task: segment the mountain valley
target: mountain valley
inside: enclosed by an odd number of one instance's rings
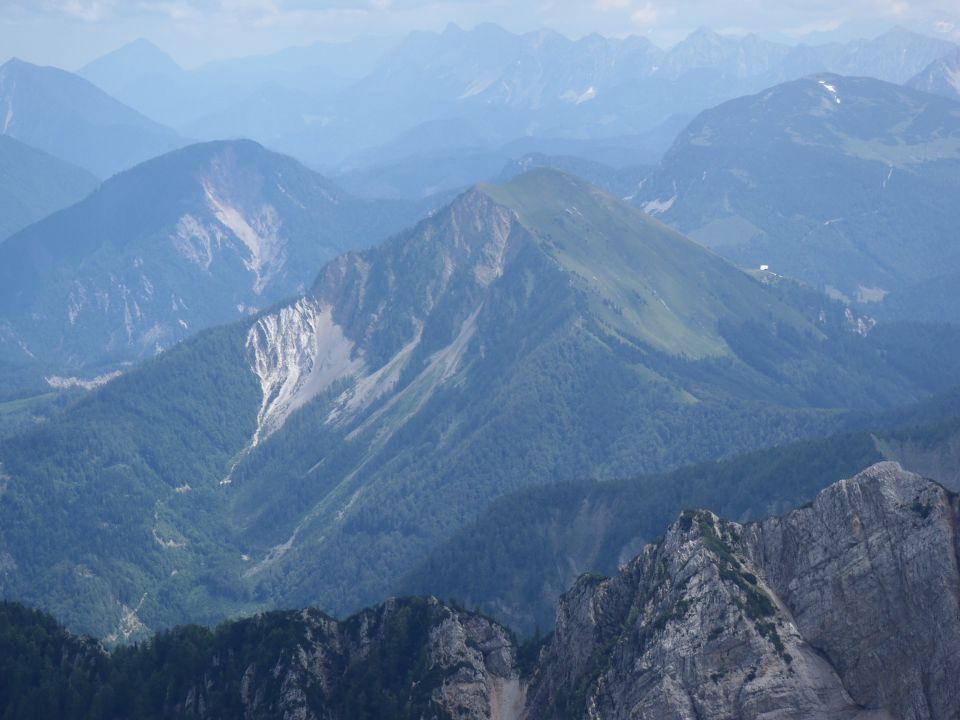
[[[543,641],[518,647],[509,632],[489,619],[430,598],[391,600],[339,622],[315,610],[269,613],[209,629],[182,627],[107,657],[94,642],[67,634],[49,618],[8,603],[0,606],[0,704],[12,719],[39,713],[63,718],[182,717],[422,718],[427,717],[510,720],[563,717],[736,717],[749,720],[774,714],[789,718],[951,718],[956,706],[950,680],[960,669],[953,647],[959,641],[958,496],[891,463],[881,463],[823,490],[809,505],[780,517],[744,524],[727,521],[708,511],[685,510],[659,541],[645,547],[610,578],[583,575],[560,600],[555,632]],[[39,695],[6,680],[42,670],[50,692]]]
[[[417,3],[14,1],[0,18],[0,392],[0,720],[260,719],[323,720],[773,720],[958,720],[960,710],[960,384],[960,8],[929,2],[833,5],[713,3],[685,6],[627,0],[514,4],[482,0]]]
[[[349,611],[382,597],[433,547],[481,514],[496,498],[523,487],[551,482],[655,472],[839,430],[849,411],[877,412],[960,383],[947,369],[917,362],[915,353],[943,341],[943,331],[881,344],[846,307],[787,280],[761,282],[615,198],[567,174],[538,168],[502,186],[479,186],[408,231],[371,250],[341,256],[327,265],[306,294],[246,320],[197,335],[103,387],[39,429],[0,443],[0,462],[8,479],[0,507],[3,594],[37,602],[83,632],[128,639],[177,622],[218,620],[237,610],[316,603],[330,611]],[[105,547],[126,547],[122,558],[102,554]],[[49,543],[36,540],[56,526]]]

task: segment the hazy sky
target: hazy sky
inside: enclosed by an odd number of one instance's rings
[[[833,37],[872,36],[895,24],[960,42],[960,0],[355,0],[31,0],[0,0],[0,60],[14,55],[30,61],[76,69],[89,60],[141,36],[151,40],[188,68],[208,60],[259,53],[324,40],[343,40],[360,35],[395,35],[415,29],[439,30],[451,21],[467,27],[492,20],[518,32],[547,26],[575,38],[593,31],[609,34],[643,33],[662,46],[668,46],[702,24],[727,33],[757,32],[771,38],[816,41]]]

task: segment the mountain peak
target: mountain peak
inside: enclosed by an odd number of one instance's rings
[[[183,69],[166,53],[150,41],[143,38],[139,38],[92,61],[79,70],[78,74],[112,96],[126,99],[151,90],[162,93],[166,91],[157,85],[171,78],[178,78],[184,74]]]
[[[540,655],[538,672],[527,699],[534,719],[551,717],[555,699],[568,700],[562,689],[574,685],[584,688],[580,701],[601,717],[626,717],[638,709],[649,718],[686,716],[760,718],[772,707],[784,718],[830,717],[846,720],[865,717],[864,707],[883,717],[907,717],[915,706],[929,708],[929,717],[948,717],[956,708],[956,696],[932,678],[952,676],[960,669],[953,648],[960,637],[956,590],[960,584],[955,559],[957,513],[952,499],[942,488],[891,463],[882,463],[824,490],[811,505],[779,518],[743,525],[723,520],[708,511],[686,511],[664,536],[609,579],[582,578],[561,600],[554,637]],[[617,647],[615,655],[591,653],[600,648]],[[599,667],[581,659],[602,657]]]
[[[726,38],[707,26],[700,26],[686,37],[684,42],[709,42],[716,43],[721,42]]]
[[[876,37],[875,41],[894,41],[899,42],[913,40],[931,40],[927,36],[917,33],[902,26],[896,25]]]

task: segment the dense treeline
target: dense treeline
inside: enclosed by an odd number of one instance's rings
[[[615,481],[566,483],[523,490],[493,503],[486,512],[439,547],[394,588],[401,593],[429,593],[454,599],[490,613],[525,636],[553,625],[557,597],[567,589],[580,572],[610,573],[665,531],[685,508],[709,508],[722,516],[742,521],[785,512],[812,499],[824,487],[884,459],[873,431],[843,433],[829,438],[759,451],[729,460],[689,466],[673,472]],[[933,452],[960,432],[960,392],[953,392],[937,400],[884,416],[888,426],[906,426],[883,433],[887,441]],[[918,427],[923,421],[950,419]]]
[[[274,612],[226,623],[214,629],[188,625],[160,633],[138,645],[122,647],[109,654],[94,640],[69,634],[50,616],[14,603],[0,603],[0,720],[35,720],[42,718],[65,720],[154,720],[203,717],[212,720],[286,717],[294,706],[318,716],[361,720],[448,719],[431,695],[454,668],[442,668],[430,656],[431,630],[456,611],[424,598],[406,598],[372,609],[339,624],[318,611]]]
[[[215,622],[243,607],[240,588],[226,588],[223,562],[230,539],[212,493],[232,458],[253,434],[259,389],[241,351],[245,328],[236,325],[212,330],[129,373],[77,402],[68,413],[23,435],[0,441],[0,478],[6,479],[0,513],[0,537],[8,562],[0,562],[0,595],[42,606],[64,619],[84,618],[72,628],[103,638],[117,629],[105,620],[116,615],[119,604],[135,609],[147,587],[151,590],[146,600],[170,626],[185,614],[199,622]],[[43,567],[54,567],[54,572],[39,576]],[[229,553],[238,561],[240,552]]]

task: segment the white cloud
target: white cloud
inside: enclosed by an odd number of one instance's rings
[[[595,0],[595,4],[598,9],[605,12],[629,9],[632,4],[632,0]]]
[[[114,9],[116,3],[112,0],[45,0],[44,4],[54,11],[59,11],[66,15],[79,19],[85,22],[98,22],[108,17]]]
[[[661,18],[662,12],[653,2],[648,2],[633,10],[630,17],[632,23],[640,28],[652,26]]]

